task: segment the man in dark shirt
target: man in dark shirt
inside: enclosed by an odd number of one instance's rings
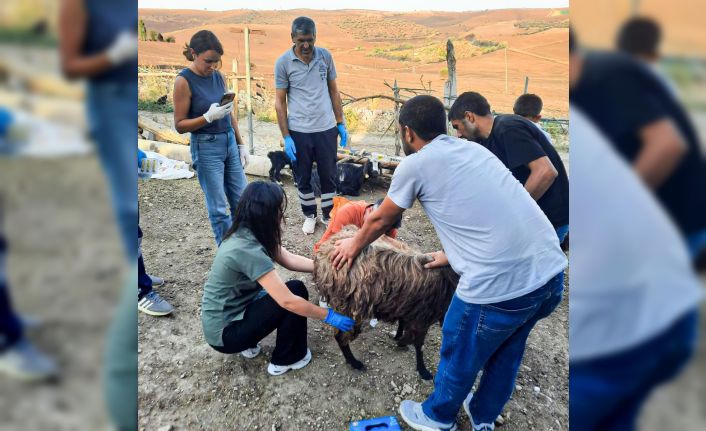
[[[498,157],[537,202],[556,230],[561,243],[568,232],[569,216],[569,192],[568,179],[565,168],[558,153],[540,130],[528,120],[518,115],[503,115],[493,116],[488,101],[477,92],[465,92],[458,97],[451,108],[448,115],[453,127],[457,132],[458,137],[477,142],[485,147]]]
[[[623,53],[597,52],[585,54],[579,49],[571,52],[572,71],[570,102],[581,109],[605,135],[623,158],[629,162],[647,186],[652,189],[686,239],[694,261],[706,252],[706,162],[700,149],[696,132],[685,110],[667,87],[645,64]]]

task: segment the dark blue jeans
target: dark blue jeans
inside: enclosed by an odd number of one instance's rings
[[[453,423],[460,407],[471,389],[479,371],[483,368],[483,375],[469,407],[475,424],[493,423],[511,396],[529,333],[539,320],[550,315],[561,301],[563,292],[563,270],[543,286],[519,298],[492,304],[473,304],[467,303],[454,296],[445,317],[442,332],[441,358],[434,383],[434,391],[422,405],[424,413],[430,418],[440,423]]]
[[[570,431],[588,431],[601,430],[630,431],[636,429],[636,420],[642,406],[655,387],[675,377],[688,361],[693,353],[697,338],[698,314],[696,310],[688,313],[662,333],[636,347],[624,352],[597,359],[570,363]]]
[[[4,237],[0,233],[0,352],[11,346],[19,340],[22,336],[22,326],[20,321],[13,309],[8,288],[6,284],[5,266],[6,244]]]
[[[141,245],[143,234],[138,223],[138,301],[144,296],[152,291],[153,284],[151,279],[147,273],[146,270],[143,259]]]

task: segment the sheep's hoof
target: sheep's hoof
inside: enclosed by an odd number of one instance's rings
[[[434,375],[427,370],[425,369],[422,370],[418,370],[419,374],[421,379],[426,380],[432,380]]]
[[[361,362],[357,360],[354,360],[349,362],[350,366],[356,370],[363,371],[367,370],[366,369],[366,366]]]

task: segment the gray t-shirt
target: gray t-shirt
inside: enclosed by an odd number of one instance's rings
[[[313,133],[328,130],[336,126],[336,122],[328,89],[328,81],[336,79],[336,70],[331,54],[325,48],[315,47],[312,61],[307,65],[296,56],[292,47],[276,60],[274,73],[275,79],[275,88],[280,89],[287,89],[288,123],[288,128],[293,131],[305,133]]]
[[[559,245],[558,238],[553,227],[534,200],[497,157],[481,145],[442,134],[416,153],[404,158],[394,173],[388,196],[400,208],[410,208],[417,198],[435,228],[451,266],[460,277],[456,295],[465,302],[477,304],[495,303],[519,297],[540,287],[565,268],[567,260]]]
[[[275,268],[272,260],[250,230],[246,228],[239,228],[235,233],[222,242],[217,252],[207,281],[204,287],[201,311],[201,320],[206,341],[213,346],[223,346],[222,335],[223,329],[233,321],[242,319],[247,305],[263,294],[264,290],[256,281]]]

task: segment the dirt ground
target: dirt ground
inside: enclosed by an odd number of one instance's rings
[[[351,345],[355,355],[368,366],[366,372],[357,372],[346,365],[328,327],[316,321],[309,320],[309,344],[314,360],[306,368],[274,378],[265,372],[274,344],[273,334],[263,340],[263,354],[251,361],[238,355],[224,355],[210,348],[203,339],[199,314],[203,287],[216,250],[201,190],[196,179],[168,182],[148,181],[139,183],[140,221],[144,232],[143,249],[148,272],[165,278],[167,283],[157,291],[176,308],[173,316],[158,319],[140,313],[139,320],[139,421],[141,429],[177,429],[302,430],[344,430],[351,420],[396,414],[400,399],[422,400],[432,391],[432,383],[420,380],[414,366],[414,351],[397,349],[390,335],[395,326],[381,323],[374,328],[366,326],[364,333]],[[503,412],[506,430],[568,430],[568,303],[566,298],[553,315],[539,324],[530,337],[515,393]],[[314,242],[324,233],[320,224],[313,236],[304,235],[300,229],[302,220],[295,187],[287,177],[285,187],[289,202],[286,218],[287,226],[283,242],[289,250],[304,255],[311,255]],[[399,238],[423,251],[437,250],[440,246],[432,226],[418,204],[406,212]],[[429,371],[436,372],[440,342],[440,328],[435,324],[427,337],[424,352]],[[366,182],[358,199],[370,201],[383,196],[389,184],[383,179]],[[317,297],[310,275],[290,273],[279,267],[284,278],[300,278],[308,286],[311,299]],[[460,430],[470,430],[467,417],[459,414]]]
[[[97,160],[92,155],[50,160],[25,159],[7,160],[0,157],[0,200],[4,200],[4,230],[8,243],[7,275],[14,308],[21,316],[36,319],[41,325],[27,329],[26,334],[38,348],[57,360],[61,378],[50,384],[27,384],[0,376],[0,427],[4,430],[109,430],[102,378],[104,345],[113,310],[125,281],[123,269],[124,254],[115,225],[104,178]]]

